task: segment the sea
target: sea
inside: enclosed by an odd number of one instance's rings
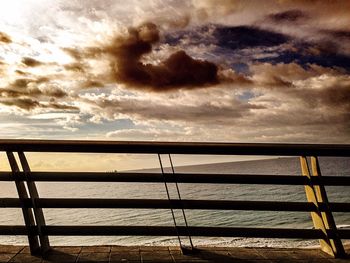
[[[174,225],[170,209],[43,209],[47,225],[133,225],[170,226]],[[306,212],[243,211],[197,210],[184,210],[189,226],[247,227],[306,228],[313,229],[310,213]],[[182,199],[282,201],[306,201],[304,186],[259,185],[251,184],[247,185],[209,184],[178,184]],[[164,183],[74,183],[42,182],[37,184],[40,197],[51,198],[156,198],[167,199]],[[214,163],[186,166],[175,166],[175,172],[239,174],[301,175],[299,158],[289,157],[233,162]],[[120,236],[115,237],[77,236],[50,236],[51,245],[102,245],[106,244],[121,245],[178,245],[178,237]],[[230,238],[210,237],[192,237],[194,245],[207,246],[269,247],[307,247],[319,245],[318,240],[251,238],[234,237]],[[350,158],[336,157],[319,157],[322,175],[343,176],[350,176]],[[23,220],[21,210],[16,208],[0,208],[0,225],[23,225]],[[350,202],[350,186],[345,186],[326,187],[329,202]],[[16,197],[16,190],[13,182],[0,182],[0,198],[7,197]],[[338,228],[350,229],[350,213],[333,213]],[[27,244],[27,238],[23,236],[0,236],[0,244]],[[175,216],[178,225],[184,225],[181,210],[175,210]],[[176,199],[177,195],[175,184],[168,184],[171,198]],[[139,170],[139,172],[160,172],[159,167],[152,169]],[[183,243],[188,244],[188,237],[181,237]]]

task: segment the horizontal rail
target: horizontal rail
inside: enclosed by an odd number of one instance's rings
[[[311,180],[304,176],[286,175],[269,175],[247,174],[211,174],[189,173],[176,173],[175,175],[171,174],[165,174],[167,182],[190,183],[236,184],[266,184],[289,185],[307,185],[311,183],[315,185],[323,184],[329,186],[350,186],[350,176],[332,176],[312,177]],[[164,183],[164,179],[162,173],[126,173],[86,172],[31,172],[31,180],[39,182],[133,182],[156,183]],[[16,178],[13,177],[11,172],[0,172],[0,181],[12,181]],[[21,172],[15,174],[21,180],[26,180],[25,173]]]
[[[154,154],[159,153],[182,154],[201,154],[224,155],[260,155],[283,156],[299,156],[303,155],[310,156],[350,156],[350,145],[318,144],[301,144],[245,143],[230,143],[176,142],[147,142],[141,141],[137,142],[133,141],[82,141],[74,140],[70,141],[54,140],[0,140],[0,151],[13,151],[36,152],[68,152],[91,153],[135,153]]]
[[[183,225],[178,227],[179,234],[186,236],[190,230],[191,236],[216,237],[239,237],[262,238],[287,238],[310,239],[321,239],[325,237],[323,232],[321,230],[311,229],[268,228],[216,227],[188,227],[188,231]],[[143,236],[176,236],[177,234],[174,227],[164,226],[46,226],[42,228],[44,235],[61,236]],[[27,235],[27,229],[23,226],[12,226],[0,225],[0,235]],[[350,230],[344,230],[342,229],[337,231],[341,239],[350,239]],[[34,234],[37,234],[37,227],[32,227],[30,231]],[[331,238],[335,237],[332,231],[328,231],[327,235]]]
[[[168,208],[179,209],[183,208],[186,209],[213,210],[243,210],[266,211],[283,211],[306,212],[318,211],[316,207],[313,203],[301,202],[287,202],[265,201],[217,200],[171,200],[171,201],[164,199],[98,199],[78,198],[74,199],[68,198],[41,198],[35,200],[36,207],[43,208],[118,208],[141,209],[170,209]],[[20,200],[16,198],[0,198],[0,208],[19,208],[22,204]],[[330,203],[329,206],[333,212],[350,212],[350,203]],[[30,199],[23,200],[25,207],[31,208],[33,206]],[[327,207],[321,202],[319,205],[319,211],[327,211]]]

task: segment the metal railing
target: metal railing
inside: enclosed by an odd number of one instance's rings
[[[350,203],[332,203],[328,202],[325,186],[350,186],[350,176],[322,176],[317,156],[335,156],[350,157],[350,145],[282,144],[193,143],[163,142],[130,142],[96,141],[0,140],[0,151],[6,152],[9,163],[12,171],[0,171],[0,181],[14,181],[20,198],[0,198],[0,208],[22,208],[25,226],[5,225],[0,226],[0,235],[27,235],[32,254],[40,253],[44,254],[50,249],[49,236],[84,236],[89,235],[104,236],[129,235],[162,236],[247,237],[280,238],[319,239],[322,250],[336,257],[341,257],[345,254],[341,239],[350,239],[350,230],[342,229],[337,229],[332,212],[350,212]],[[24,152],[83,153],[180,154],[203,155],[243,155],[300,156],[301,176],[285,175],[218,174],[178,173],[174,176],[165,176],[161,173],[125,173],[79,172],[37,172],[31,171]],[[44,215],[42,210],[48,208],[107,208],[164,209],[238,210],[311,212],[314,229],[264,228],[242,227],[149,226],[60,226],[46,225]],[[40,198],[34,182],[143,182],[164,183],[165,178],[168,183],[223,184],[247,184],[304,185],[308,202],[245,201],[232,200],[140,199]],[[21,170],[13,153],[18,153]]]

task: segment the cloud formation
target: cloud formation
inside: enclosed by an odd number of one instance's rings
[[[22,59],[22,63],[26,66],[31,67],[35,67],[43,65],[44,63],[33,58],[29,57],[25,57]]]
[[[32,78],[21,78],[17,79],[10,83],[8,87],[4,87],[0,88],[0,104],[11,106],[15,106],[23,110],[29,111],[39,107],[43,109],[47,108],[56,109],[73,110],[77,110],[78,108],[69,105],[65,103],[60,102],[56,102],[56,99],[64,99],[68,97],[68,95],[65,91],[60,88],[49,83],[51,80],[45,77],[41,77],[36,79]]]
[[[289,10],[281,12],[268,15],[268,19],[271,19],[273,22],[278,23],[297,23],[306,19],[310,17],[300,10],[296,9],[291,9],[293,10]]]
[[[36,118],[47,123],[56,123],[55,135],[73,137],[63,129],[75,132],[74,137],[105,139],[104,135],[120,138],[135,139],[248,141],[321,142],[349,142],[350,126],[349,111],[350,36],[348,26],[350,22],[349,1],[249,0],[198,0],[180,1],[136,0],[118,4],[114,1],[73,1],[64,0],[37,4],[32,1],[24,1],[22,11],[27,9],[16,22],[10,17],[3,23],[9,25],[8,33],[0,36],[1,65],[0,94],[0,115],[13,114],[10,118],[28,117],[28,123]],[[39,131],[28,136],[40,137]],[[139,25],[144,21],[152,22]]]
[[[7,44],[12,43],[12,38],[11,40],[10,36],[3,32],[0,32],[0,44],[1,42]]]
[[[158,27],[152,23],[145,23],[140,26],[135,28],[129,28],[126,34],[115,37],[112,42],[100,47],[89,48],[86,52],[82,52],[72,49],[64,49],[75,59],[80,60],[84,57],[93,57],[107,55],[110,61],[109,73],[109,77],[116,82],[125,84],[129,87],[145,89],[158,92],[182,88],[196,88],[206,86],[214,85],[219,82],[218,73],[218,66],[211,62],[192,58],[183,50],[176,51],[164,60],[156,63],[146,63],[142,61],[144,57],[152,52],[153,46],[159,42],[160,37]],[[67,65],[66,69],[82,71],[81,64],[75,64]]]

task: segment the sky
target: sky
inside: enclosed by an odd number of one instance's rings
[[[350,143],[350,1],[246,0],[132,0],[128,1],[96,0],[2,0],[0,7],[0,138],[127,140],[246,142],[329,143]]]

